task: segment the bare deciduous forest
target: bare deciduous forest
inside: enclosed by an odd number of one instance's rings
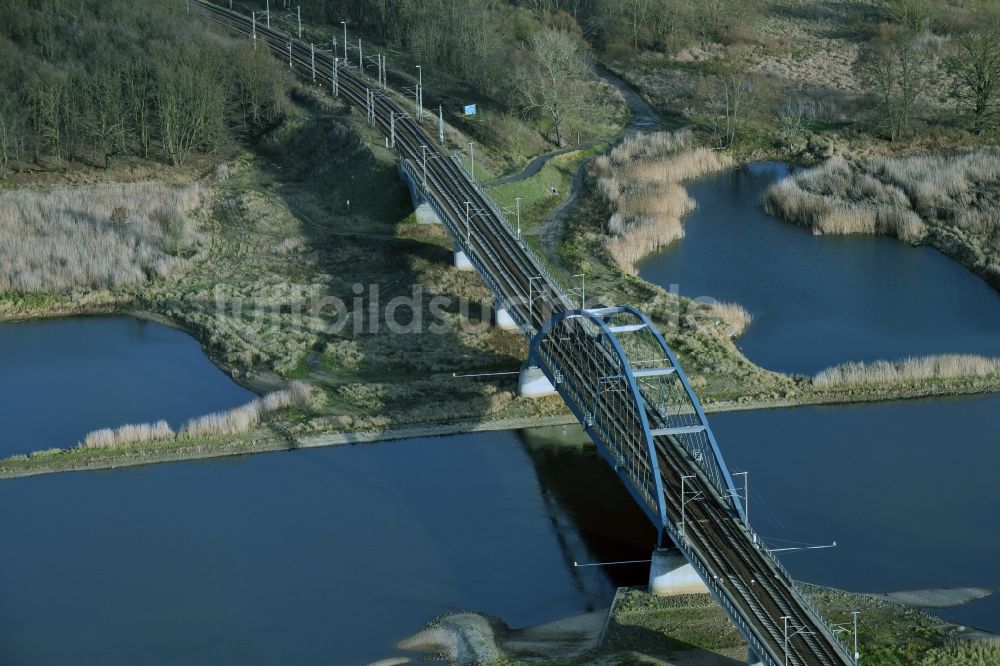
[[[134,3],[120,0],[78,2],[69,0],[10,0],[4,7],[5,20],[0,23],[0,83],[6,93],[0,99],[0,174],[14,164],[46,165],[71,160],[106,167],[118,156],[142,156],[181,166],[192,153],[209,153],[242,136],[252,135],[271,125],[281,114],[280,84],[276,66],[266,52],[255,52],[249,45],[223,36],[185,15],[183,2]]]

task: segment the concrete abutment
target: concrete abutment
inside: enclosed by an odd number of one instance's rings
[[[460,245],[456,242],[454,245],[453,263],[454,267],[460,270],[470,271],[474,271],[474,267],[471,261]]]
[[[521,367],[518,384],[518,396],[535,398],[558,394],[555,388],[543,372],[538,366],[530,365],[527,364]]]
[[[415,211],[417,222],[421,224],[441,224],[442,222],[438,215],[429,204],[415,183],[406,174],[401,165],[397,164],[397,171],[401,180],[407,184],[410,193],[411,201]]]
[[[506,308],[494,306],[492,313],[491,322],[494,326],[506,331],[520,331],[519,327]]]
[[[687,594],[697,594],[708,593],[708,589],[703,580],[679,550],[675,548],[657,548],[652,555],[649,579],[649,592],[658,596],[671,596]]]

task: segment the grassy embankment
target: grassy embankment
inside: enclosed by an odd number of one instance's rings
[[[10,320],[71,314],[124,312],[152,318],[187,331],[202,341],[211,358],[241,383],[260,392],[278,389],[294,379],[305,379],[323,394],[312,404],[247,420],[223,447],[216,436],[172,436],[156,424],[135,424],[106,438],[117,447],[56,450],[0,462],[0,474],[16,474],[200,454],[214,448],[233,451],[289,447],[288,441],[320,432],[350,439],[376,438],[406,429],[469,429],[495,423],[511,427],[564,411],[558,400],[524,401],[514,398],[514,378],[460,378],[452,375],[518,368],[527,352],[522,338],[487,326],[491,295],[473,276],[449,269],[450,242],[441,228],[414,224],[404,186],[396,178],[393,154],[384,148],[383,137],[313,86],[300,85],[282,107],[283,119],[250,143],[253,148],[212,170],[222,152],[208,158],[192,153],[184,166],[168,170],[141,160],[116,161],[99,171],[82,167],[12,177],[11,185],[73,181],[138,181],[117,191],[118,205],[74,207],[65,224],[78,224],[93,242],[113,246],[133,244],[137,257],[102,254],[99,261],[75,257],[93,275],[69,284],[44,262],[64,257],[16,246],[17,260],[47,275],[28,283],[24,273],[11,271],[10,286],[0,294],[0,319]],[[477,141],[476,176],[482,179],[511,169],[553,146],[539,128],[494,103],[463,79],[425,64],[425,105],[445,104],[449,145],[466,146],[470,136]],[[443,335],[423,329],[398,335],[389,330],[375,302],[411,294],[425,313],[435,297],[449,300],[440,317],[451,327]],[[144,219],[148,199],[158,186],[142,176],[164,177],[176,185],[198,180],[198,205],[168,207]],[[622,106],[610,103],[596,116],[573,123],[578,137],[591,142],[618,133]],[[398,88],[415,83],[412,57],[395,51],[388,80]],[[21,215],[18,223],[37,237],[57,237],[65,231],[41,215]],[[59,208],[58,196],[26,189],[9,199],[20,199]],[[525,35],[544,29],[530,13],[512,8]],[[463,118],[457,111],[469,98],[484,101],[476,118]],[[305,39],[326,40],[329,25],[307,24]],[[527,222],[552,204],[528,199]],[[127,440],[150,440],[156,433],[167,437],[145,445]],[[569,166],[581,156],[568,155],[558,163]],[[386,50],[369,39],[368,49]],[[483,325],[463,329],[463,320]],[[390,92],[405,107],[408,99]]]
[[[573,666],[595,666],[609,664],[694,664],[745,663],[747,648],[744,640],[709,594],[658,598],[639,588],[619,588],[606,618],[592,613],[564,619],[549,624],[513,630],[498,618],[470,613],[448,614],[431,620],[423,631],[396,646],[408,650],[417,649],[455,661],[511,665],[528,663]],[[842,637],[852,644],[852,611],[859,611],[858,646],[864,663],[879,666],[936,666],[940,664],[975,666],[995,663],[1000,654],[1000,640],[985,632],[949,624],[925,612],[872,596],[803,584],[803,588],[826,617],[848,630]]]
[[[474,277],[447,268],[450,244],[441,228],[413,223],[405,191],[396,180],[391,155],[377,145],[377,137],[350,115],[319,97],[304,95],[284,126],[262,143],[260,156],[246,155],[205,182],[200,226],[212,241],[182,277],[107,292],[119,311],[142,310],[164,318],[203,339],[211,356],[243,383],[266,391],[294,378],[306,379],[323,391],[322,407],[276,416],[232,442],[164,441],[145,448],[148,458],[204,455],[212,446],[228,452],[289,447],[273,434],[301,438],[316,434],[377,438],[410,428],[438,428],[494,422],[508,427],[564,413],[559,400],[527,401],[515,399],[513,378],[461,379],[451,374],[516,369],[527,351],[520,337],[492,329],[471,333],[394,335],[383,327],[375,334],[367,310],[343,332],[331,336],[324,331],[342,314],[329,309],[292,316],[304,301],[335,296],[350,305],[355,283],[377,283],[382,301],[422,284],[424,302],[435,295],[462,296],[487,304],[490,296]],[[592,187],[576,212],[562,257],[549,258],[567,272],[585,270],[592,290],[608,301],[637,303],[657,319],[710,409],[878,399],[987,390],[996,386],[995,367],[957,358],[943,364],[911,364],[900,370],[879,366],[878,376],[846,370],[810,378],[782,376],[754,366],[741,355],[731,337],[747,322],[739,308],[730,320],[716,308],[679,298],[613,267],[607,235],[595,220],[606,219],[607,203]],[[496,189],[507,196],[523,196],[522,223],[529,237],[560,198],[548,195],[552,185],[565,195],[574,164],[582,154],[559,156],[530,179]],[[125,449],[116,463],[114,451],[50,452],[1,464],[0,473],[10,474],[138,461],[144,448]],[[9,316],[31,316],[64,309],[77,297],[41,295],[41,307],[7,305]],[[688,143],[661,141],[668,149],[652,161],[659,166],[688,163],[669,152]],[[680,207],[670,208],[662,221],[668,234],[675,233]],[[226,303],[245,298],[244,311],[215,307],[217,297]],[[619,162],[639,149],[632,141],[618,150]],[[664,187],[676,192],[678,178],[666,178]],[[367,148],[353,133],[366,135],[376,148]]]
[[[975,659],[1000,656],[1000,643],[994,640],[962,641],[963,632],[928,613],[864,595],[806,585],[807,591],[823,614],[833,622],[850,624],[852,610],[862,610],[859,625],[859,646],[866,664],[885,666],[992,663]],[[642,664],[642,658],[662,659],[693,650],[714,653],[737,659],[746,659],[746,644],[715,602],[706,595],[668,598],[658,598],[638,590],[622,590],[608,626],[602,650],[630,656]],[[581,664],[594,662],[582,659]]]
[[[889,399],[1000,390],[1000,379],[994,359],[948,356],[833,368],[810,378],[779,375],[751,365],[729,339],[751,320],[739,306],[702,307],[632,278],[635,262],[683,235],[682,216],[692,205],[680,182],[733,161],[781,158],[813,163],[843,154],[860,166],[849,167],[838,157],[771,194],[787,203],[787,217],[829,232],[857,231],[893,233],[905,239],[931,243],[997,285],[997,210],[995,149],[958,155],[894,160],[869,156],[996,143],[995,125],[970,133],[944,62],[968,31],[985,28],[994,17],[981,2],[963,8],[910,4],[924,12],[915,27],[902,2],[874,3],[831,2],[820,8],[808,4],[765,1],[741,5],[707,32],[682,11],[668,22],[652,22],[639,31],[632,47],[599,36],[606,60],[671,124],[690,126],[694,134],[667,140],[664,135],[648,135],[596,162],[589,176],[590,190],[573,219],[561,257],[570,273],[586,272],[594,293],[603,293],[607,300],[640,305],[661,325],[707,403],[773,405]],[[889,141],[883,125],[884,115],[858,62],[863,50],[906,42],[922,53],[920,80],[929,83],[904,132]],[[710,165],[699,145],[723,149]],[[908,35],[900,43],[886,37]]]

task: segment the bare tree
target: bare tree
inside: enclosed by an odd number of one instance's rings
[[[887,8],[889,15],[893,20],[902,25],[913,34],[918,34],[929,29],[933,21],[939,13],[940,9],[937,0],[890,0]]]
[[[61,140],[63,136],[60,114],[64,104],[63,98],[65,93],[66,76],[50,67],[45,67],[33,74],[23,88],[24,106],[33,136],[32,144],[33,158],[37,161],[43,152],[59,156],[62,148]]]
[[[199,149],[209,151],[215,148],[221,139],[225,106],[224,91],[216,83],[222,79],[224,70],[218,54],[213,55],[208,51],[192,54],[188,50],[175,49],[171,57],[162,57],[158,63],[155,95],[157,115],[160,122],[160,138],[171,164],[177,166],[183,164],[190,153]]]
[[[154,91],[153,72],[148,63],[133,61],[125,65],[122,71],[122,87],[125,107],[129,112],[132,131],[139,145],[139,150],[142,157],[148,157],[150,152],[153,130],[153,97]]]
[[[650,28],[655,15],[655,10],[659,3],[655,0],[614,0],[606,4],[609,8],[615,6],[614,18],[623,23],[629,31],[630,40],[633,51],[639,51],[641,38]]]
[[[715,89],[713,99],[714,105],[717,115],[717,124],[721,141],[726,147],[731,147],[746,125],[757,103],[757,87],[752,79],[740,73],[734,72],[719,77]]]
[[[860,51],[854,65],[857,75],[876,97],[876,112],[882,123],[886,126],[889,139],[894,141],[908,133],[915,115],[916,104],[930,77],[933,54],[922,41],[902,31],[865,45]]]
[[[239,51],[240,55],[229,67],[233,77],[231,96],[232,115],[236,120],[235,124],[238,131],[249,134],[266,127],[280,117],[281,109],[279,104],[281,83],[271,64],[270,55],[262,51],[254,51],[250,46],[242,46]]]
[[[13,116],[7,104],[0,102],[0,178],[2,178],[11,159],[14,147],[14,139]]]
[[[954,77],[958,97],[963,100],[971,113],[973,130],[980,134],[995,117],[1000,99],[1000,34],[996,31],[971,33],[959,39],[955,51],[946,58],[945,63],[948,71]]]
[[[749,0],[685,0],[681,5],[688,31],[704,46],[711,42],[722,40],[729,29],[736,25],[745,25],[751,22],[753,13],[756,9],[755,3]]]
[[[123,151],[125,121],[122,102],[121,81],[118,73],[112,69],[103,68],[86,72],[79,80],[79,85],[82,90],[81,128],[88,141],[104,159],[105,168],[110,167],[112,154]]]
[[[518,82],[518,90],[526,113],[536,113],[551,121],[557,145],[565,146],[564,129],[567,122],[588,117],[597,107],[596,95],[589,81],[589,71],[581,55],[578,44],[567,32],[555,30],[546,30],[535,35],[531,42],[531,59],[522,70],[521,77]]]

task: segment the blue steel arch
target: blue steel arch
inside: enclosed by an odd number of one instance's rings
[[[743,504],[735,500],[736,491],[703,409],[675,355],[653,322],[642,311],[630,306],[562,311],[547,321],[530,342],[529,363],[539,367],[557,390],[633,497],[656,527],[661,545],[669,527],[676,527],[666,509],[664,486],[656,451],[657,439],[665,438],[684,448],[736,514],[743,518]],[[633,431],[624,435],[638,441],[615,443],[616,435],[601,427],[600,408],[620,421],[631,421]],[[587,376],[596,376],[591,386],[580,386],[570,378],[574,364],[591,365]],[[673,382],[674,403],[657,400],[656,391],[663,393],[665,382]],[[609,402],[601,397],[613,391],[616,399]],[[636,336],[643,336],[639,344],[633,343]],[[642,456],[642,461],[628,459]]]

